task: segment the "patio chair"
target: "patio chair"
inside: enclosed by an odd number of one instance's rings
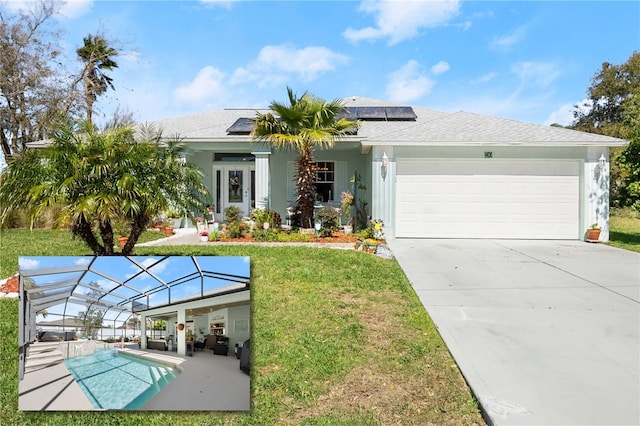
[[[240,356],[239,368],[247,374],[250,374],[250,339],[248,339],[243,343],[242,350]]]
[[[206,335],[204,339],[204,349],[209,349],[213,350],[216,342],[216,336],[214,335]]]

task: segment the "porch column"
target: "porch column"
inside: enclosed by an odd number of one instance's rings
[[[610,176],[609,147],[588,147],[587,158],[584,164],[584,210],[582,217],[580,232],[582,239],[586,239],[586,230],[596,222],[601,229],[599,240],[605,242],[609,240],[609,223],[610,193],[609,195],[610,184],[609,180]]]
[[[267,149],[266,151],[261,150],[257,150],[251,153],[255,156],[255,208],[266,209],[270,208],[270,171],[269,162],[271,152]]]
[[[147,347],[146,328],[147,330],[146,319],[147,319],[146,315],[142,314],[141,315],[141,326],[140,345],[141,349],[145,350]]]
[[[394,223],[394,207],[395,199],[394,194],[396,174],[394,151],[393,146],[375,146],[372,150],[372,167],[371,171],[372,193],[371,215],[372,219],[381,219],[384,224],[384,232],[385,238],[390,239],[395,238]]]
[[[184,326],[183,330],[178,329],[175,338],[177,346],[177,354],[184,356],[186,355],[186,312],[184,308],[178,308],[177,313],[177,324],[183,324]]]

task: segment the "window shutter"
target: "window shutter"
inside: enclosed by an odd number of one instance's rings
[[[339,202],[341,199],[341,192],[350,190],[350,178],[347,167],[348,165],[346,161],[336,161],[335,164],[336,175],[335,178],[335,187],[336,193],[334,199]]]
[[[295,161],[287,161],[287,171],[286,175],[287,177],[287,201],[290,203],[294,203],[296,199],[296,184],[294,180],[295,170]]]

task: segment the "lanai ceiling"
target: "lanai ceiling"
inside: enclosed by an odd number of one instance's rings
[[[94,309],[102,311],[104,323],[113,322],[115,327],[131,318],[133,314],[156,308],[248,289],[250,282],[249,257],[191,256],[94,256],[42,257],[25,256],[20,258],[20,273],[32,312],[46,311],[47,316],[55,320],[78,317],[79,313]]]

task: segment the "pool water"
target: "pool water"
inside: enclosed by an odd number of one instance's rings
[[[137,358],[123,355],[111,349],[97,350],[93,355],[64,360],[66,366],[96,409],[115,409],[134,410],[140,408],[165,386],[176,377],[178,371],[168,366]]]

